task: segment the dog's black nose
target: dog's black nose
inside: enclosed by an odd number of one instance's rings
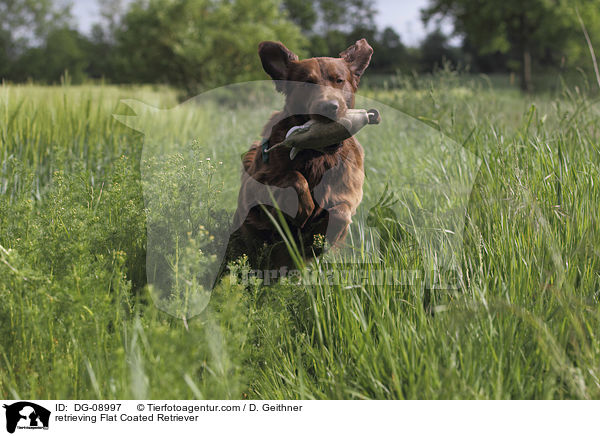
[[[339,108],[339,102],[336,100],[327,100],[322,103],[321,107],[323,114],[331,118],[335,118],[336,115]]]

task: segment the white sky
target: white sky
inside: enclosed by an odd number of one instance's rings
[[[428,0],[376,0],[376,5],[379,11],[376,17],[376,23],[380,29],[388,26],[391,27],[399,33],[404,44],[413,46],[418,44],[426,34],[426,30],[423,25],[420,18],[420,9],[428,5]],[[98,0],[73,0],[73,11],[79,27],[83,32],[89,31],[93,23],[99,20]]]
[[[379,11],[376,17],[376,23],[380,29],[387,27],[392,27],[401,37],[402,42],[407,45],[415,46],[422,40],[426,33],[426,29],[424,27],[420,17],[420,10],[428,5],[428,0],[376,0],[377,7]]]

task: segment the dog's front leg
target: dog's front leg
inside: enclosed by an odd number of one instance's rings
[[[315,208],[315,206],[308,183],[304,176],[299,171],[292,171],[287,173],[277,182],[277,186],[282,188],[291,187],[297,192],[298,208],[296,216],[293,219],[294,224],[301,228],[303,228],[309,218],[312,214]],[[277,205],[282,204],[286,204],[289,200],[284,196],[288,193],[282,190],[277,192],[274,196]]]
[[[267,178],[259,177],[257,179],[247,174],[243,177],[242,186],[238,200],[238,207],[234,220],[234,229],[239,228],[245,220],[252,208],[258,205],[273,206],[290,216],[298,227],[303,227],[315,208],[314,202],[311,195],[308,183],[302,174],[297,171],[291,171],[278,178],[276,183],[271,184]]]
[[[327,209],[328,215],[329,213],[327,228],[325,236],[330,246],[333,247],[339,242],[344,240],[348,231],[351,221],[352,214],[350,206],[346,203],[341,203]]]

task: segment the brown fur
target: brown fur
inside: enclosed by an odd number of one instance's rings
[[[351,136],[339,146],[334,144],[323,151],[302,150],[294,160],[289,159],[289,149],[279,148],[269,153],[269,161],[264,163],[259,143],[254,144],[244,156],[242,181],[234,223],[238,228],[230,240],[227,256],[230,261],[243,253],[249,254],[253,268],[270,269],[294,266],[286,248],[271,221],[260,206],[249,207],[256,202],[256,183],[281,188],[293,188],[298,197],[298,210],[296,216],[286,216],[289,227],[306,258],[320,254],[320,249],[312,244],[316,235],[323,234],[331,247],[343,243],[351,219],[362,199],[364,175],[363,164],[364,151],[357,140]],[[294,126],[303,124],[310,119],[338,118],[343,116],[347,108],[354,108],[354,96],[362,74],[370,61],[372,49],[364,38],[340,54],[340,58],[315,58],[300,60],[280,42],[262,42],[259,47],[259,53],[264,69],[276,82],[276,88],[287,96],[284,110],[274,113],[261,133],[273,145],[283,140],[287,131]],[[279,205],[290,201],[290,189],[274,191],[274,198]],[[266,250],[270,253],[259,260],[258,256]],[[301,83],[313,83],[321,86],[302,86]]]

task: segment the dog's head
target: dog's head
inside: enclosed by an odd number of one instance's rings
[[[314,119],[327,119],[336,120],[344,116],[347,109],[354,107],[354,94],[357,89],[361,76],[369,64],[373,52],[372,48],[365,39],[361,39],[340,54],[340,58],[320,57],[301,60],[280,42],[264,41],[259,46],[259,55],[264,69],[276,83],[277,90],[286,94],[286,111],[293,115],[306,115]]]

